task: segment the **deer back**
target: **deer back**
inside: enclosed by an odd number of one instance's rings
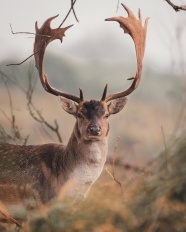
[[[0,200],[3,200],[3,202],[9,202],[22,200],[30,195],[35,197],[44,203],[53,197],[56,196],[56,192],[59,192],[60,187],[58,181],[57,182],[60,173],[64,173],[60,180],[61,184],[67,179],[68,171],[68,162],[65,162],[66,157],[64,151],[64,146],[60,144],[51,144],[23,146],[18,145],[4,144],[0,144],[0,187]],[[6,189],[7,194],[4,193]]]

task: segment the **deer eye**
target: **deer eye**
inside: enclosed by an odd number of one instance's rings
[[[85,119],[84,118],[79,112],[77,115],[77,118],[81,119]]]
[[[109,116],[109,114],[107,114],[106,113],[105,118],[108,118]]]

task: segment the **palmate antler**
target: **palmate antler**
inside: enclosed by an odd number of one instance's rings
[[[124,91],[119,93],[109,94],[111,95],[106,96],[107,90],[107,84],[104,90],[103,96],[101,100],[104,101],[108,102],[108,101],[126,96],[133,92],[138,86],[140,82],[142,73],[142,63],[144,55],[146,40],[146,34],[149,17],[145,21],[144,27],[142,26],[142,22],[140,10],[139,11],[138,15],[139,19],[136,19],[136,18],[130,9],[123,4],[122,5],[127,12],[129,17],[125,18],[120,16],[121,17],[114,17],[105,19],[105,21],[117,21],[120,25],[120,26],[124,31],[124,33],[126,33],[130,35],[134,41],[137,59],[137,70],[136,75],[130,87]]]
[[[36,33],[34,47],[35,65],[38,70],[40,79],[43,86],[46,91],[54,95],[58,96],[62,96],[66,98],[70,99],[78,103],[79,103],[84,100],[83,99],[83,93],[81,89],[80,90],[80,97],[79,97],[69,94],[62,92],[56,89],[49,84],[47,76],[44,72],[43,65],[44,56],[47,45],[51,42],[56,39],[59,39],[62,43],[63,36],[65,36],[65,31],[73,25],[68,26],[64,28],[61,28],[51,29],[50,24],[52,20],[58,16],[59,15],[47,19],[39,30],[38,26],[36,21],[35,27]]]
[[[124,91],[119,93],[114,93],[107,96],[107,84],[105,87],[101,100],[106,102],[129,95],[131,93],[137,88],[140,82],[142,73],[142,63],[144,55],[146,39],[146,35],[148,20],[150,18],[146,18],[144,27],[142,26],[142,22],[141,15],[139,9],[139,19],[137,19],[129,8],[122,4],[122,5],[128,14],[128,18],[120,17],[116,17],[105,19],[107,21],[117,21],[120,25],[124,32],[130,35],[134,41],[137,59],[137,70],[136,75],[130,87]],[[58,16],[58,15],[46,20],[40,29],[37,27],[37,21],[35,26],[36,30],[36,34],[34,46],[34,50],[36,67],[38,70],[40,79],[43,86],[46,91],[54,95],[58,96],[62,96],[66,98],[70,99],[78,103],[84,101],[83,96],[83,92],[80,88],[80,95],[79,97],[69,94],[60,91],[51,86],[48,81],[47,76],[44,72],[43,67],[43,63],[45,50],[48,44],[54,40],[59,39],[62,43],[63,36],[65,36],[65,31],[73,25],[67,26],[69,27],[61,28],[51,29],[50,24],[52,20]]]

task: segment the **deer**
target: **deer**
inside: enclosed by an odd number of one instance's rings
[[[142,74],[142,66],[145,48],[147,27],[149,18],[146,19],[143,27],[140,9],[138,15],[138,20],[134,15],[132,11],[126,6],[122,4],[128,15],[126,18],[121,16],[108,18],[104,21],[117,21],[124,32],[130,35],[134,42],[137,62],[137,69],[135,77],[128,79],[132,79],[132,84],[125,90],[117,93],[107,94],[108,85],[106,84],[102,95],[101,100],[85,100],[82,89],[79,89],[79,97],[59,90],[50,85],[48,78],[44,71],[44,58],[46,47],[53,41],[58,39],[62,42],[66,30],[73,26],[72,25],[62,28],[52,29],[50,25],[52,20],[56,18],[58,15],[47,19],[39,29],[36,21],[35,26],[36,32],[34,46],[34,51],[35,65],[38,71],[40,80],[44,90],[53,95],[57,96],[63,109],[69,114],[75,117],[75,125],[67,145],[60,143],[53,143],[34,145],[26,145],[0,144],[0,200],[6,207],[13,205],[24,204],[31,196],[43,205],[45,205],[57,196],[67,183],[70,183],[66,189],[65,195],[73,199],[78,199],[86,197],[91,187],[99,177],[106,161],[108,150],[108,143],[109,125],[108,118],[112,115],[119,113],[124,107],[128,100],[127,96],[130,94],[139,86]]]

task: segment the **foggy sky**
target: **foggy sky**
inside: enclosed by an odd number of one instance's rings
[[[121,59],[124,57],[130,60],[134,59],[134,46],[132,40],[128,35],[124,35],[122,30],[116,22],[105,22],[104,19],[118,15],[127,16],[120,4],[116,13],[118,0],[77,0],[75,8],[80,23],[76,22],[72,13],[64,25],[75,24],[72,28],[67,31],[62,45],[57,41],[48,47],[48,51],[54,52],[59,55],[59,54],[85,60],[90,59]],[[49,17],[60,14],[58,18],[52,23],[52,27],[58,27],[69,9],[70,4],[70,0],[55,0],[51,1],[41,0],[5,0],[1,2],[0,17],[1,17],[0,26],[1,30],[0,39],[0,60],[18,58],[20,61],[32,54],[33,46],[33,37],[29,35],[12,35],[9,25],[11,22],[14,32],[24,31],[29,32],[34,32],[34,25],[36,20],[40,26]],[[176,66],[179,61],[177,33],[175,32],[181,31],[181,38],[180,42],[182,47],[182,53],[186,55],[186,46],[183,45],[186,38],[186,31],[184,27],[186,24],[186,12],[181,12],[177,13],[163,0],[126,0],[121,2],[127,5],[134,13],[137,17],[138,8],[140,8],[144,22],[145,17],[150,17],[147,39],[146,52],[144,61],[156,68],[169,69],[174,56],[174,65]],[[174,1],[178,4],[181,2],[186,4],[186,1]]]

